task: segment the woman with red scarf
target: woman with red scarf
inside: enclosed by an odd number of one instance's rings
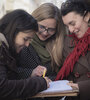
[[[71,34],[65,37],[64,44],[63,55],[64,61],[63,65],[57,75],[56,80],[62,79],[66,79],[70,81],[73,81],[73,83],[69,83],[69,85],[75,88],[79,89],[79,95],[76,97],[66,97],[66,99],[64,100],[90,100],[90,25],[90,8],[89,10],[90,6],[87,10],[87,8],[81,0],[68,0],[62,4],[61,9],[62,18],[64,23],[69,30]]]

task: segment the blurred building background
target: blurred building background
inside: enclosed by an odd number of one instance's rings
[[[38,7],[40,5],[46,2],[50,2],[54,4],[60,8],[60,7],[62,3],[63,2],[66,0],[0,0],[0,18],[6,13],[7,13],[15,9],[23,9],[30,13],[32,13],[32,11]]]

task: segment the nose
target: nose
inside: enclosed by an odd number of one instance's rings
[[[69,26],[69,30],[72,34],[74,31],[74,27],[73,26]]]
[[[30,43],[30,41],[26,41],[28,42],[25,42],[25,46],[28,47]]]
[[[46,29],[43,33],[44,35],[48,35],[48,31]]]

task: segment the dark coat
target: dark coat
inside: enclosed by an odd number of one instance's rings
[[[18,69],[18,78],[26,78],[30,76],[33,70],[34,69],[39,65],[45,66],[47,69],[47,71],[46,76],[47,76],[52,80],[54,80],[56,76],[56,73],[52,70],[50,62],[48,62],[44,65],[41,64],[41,62],[40,58],[35,50],[31,44],[30,43],[29,47],[25,47],[20,53],[18,59],[19,59],[18,62],[18,66],[20,66]]]
[[[41,77],[30,77],[24,80],[15,80],[13,76],[13,73],[15,76],[16,72],[16,67],[17,69],[15,59],[11,56],[9,51],[6,45],[4,44],[6,43],[0,42],[0,100],[9,100],[19,98],[26,98],[30,97],[43,90],[46,89],[47,85],[45,79]]]
[[[74,68],[72,73],[70,73],[70,75],[65,79],[73,81],[74,83],[78,83],[79,87],[79,93],[78,97],[71,97],[71,99],[69,98],[65,99],[68,100],[90,100],[90,51],[88,51],[85,56],[80,56],[79,60],[75,63]],[[72,53],[72,51],[74,47],[74,46],[71,41],[72,41],[71,37],[65,37],[65,40],[63,53],[64,61],[66,58],[70,53],[71,51]]]

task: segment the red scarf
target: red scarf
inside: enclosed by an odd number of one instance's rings
[[[81,55],[84,56],[86,52],[87,54],[87,51],[90,51],[90,28],[88,28],[88,29],[84,36],[82,37],[84,38],[79,39],[74,35],[76,34],[69,35],[74,38],[75,46],[75,47],[72,52],[68,55],[62,67],[58,73],[55,80],[63,79],[63,78],[68,76],[71,71],[72,73],[73,69],[73,68],[75,64]]]

